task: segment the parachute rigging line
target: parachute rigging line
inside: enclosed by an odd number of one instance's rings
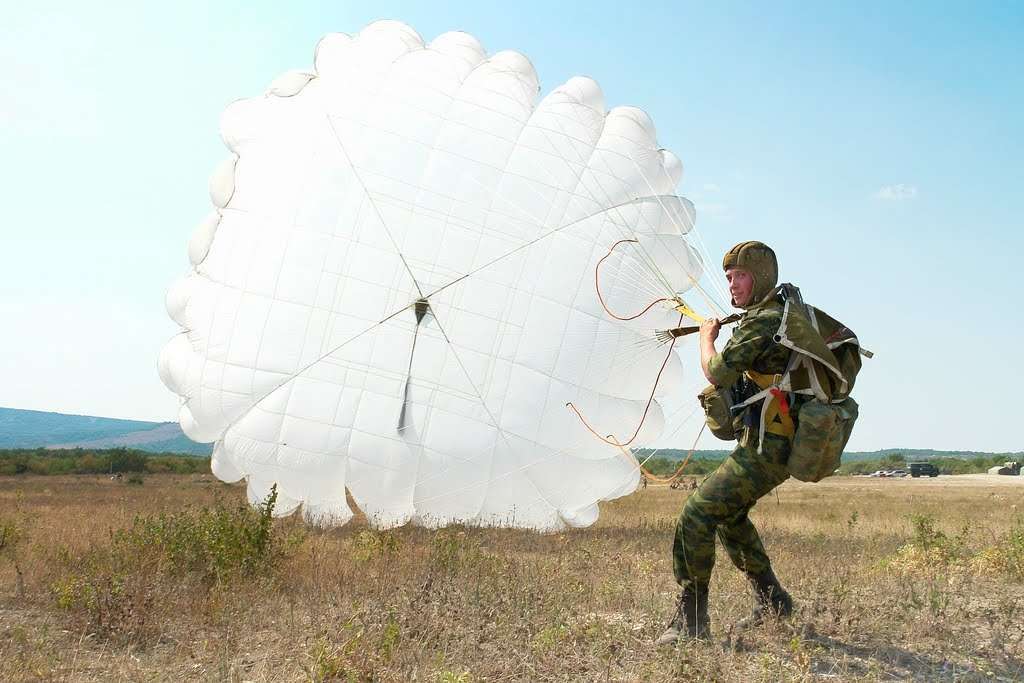
[[[601,293],[599,278],[600,269],[603,262],[610,257],[618,245],[625,243],[635,243],[639,244],[639,240],[635,239],[624,239],[618,241],[613,244],[606,255],[599,260],[595,267],[594,278],[595,276],[595,287],[597,295],[603,309],[616,320],[627,321],[635,319],[643,315],[658,303],[670,301],[670,298],[660,298],[655,300],[638,313],[634,315],[625,317],[618,315],[609,309]]]
[[[621,449],[633,442],[640,432],[648,414],[663,373],[672,355],[677,337],[672,337],[664,359],[656,376],[639,423],[632,435],[627,441],[621,442],[613,435],[601,436],[588,422],[572,402],[566,404],[577,416],[585,427],[596,437],[607,444],[615,446]],[[600,289],[600,268],[604,261],[608,259],[619,245],[625,243],[639,243],[638,239],[624,239],[616,242],[611,246],[607,254],[601,258],[595,266],[595,289],[600,303],[605,312],[616,320],[625,321],[633,320],[643,315],[659,303],[666,302],[674,300],[665,297],[654,300],[638,313],[630,316],[621,316],[609,309]],[[680,314],[679,324],[683,320],[684,314]]]
[[[572,402],[565,403],[577,416],[585,427],[596,437],[607,444],[621,448],[630,444],[636,439],[645,421],[654,398],[660,380],[666,366],[672,355],[676,340],[674,337],[669,344],[668,350],[656,376],[639,423],[631,437],[626,442],[620,442],[614,435],[602,436],[591,426]],[[680,323],[684,316],[680,315]]]

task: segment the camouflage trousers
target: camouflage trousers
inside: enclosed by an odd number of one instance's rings
[[[684,588],[708,583],[715,561],[715,538],[717,534],[733,563],[741,570],[756,573],[766,572],[770,567],[770,562],[757,531],[747,515],[758,500],[788,478],[789,474],[785,463],[788,458],[790,444],[786,439],[767,434],[762,454],[757,454],[757,444],[738,446],[722,464],[700,484],[687,500],[676,526],[673,548],[673,568],[676,581]]]

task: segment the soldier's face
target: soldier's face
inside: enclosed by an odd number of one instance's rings
[[[744,306],[749,304],[751,298],[754,285],[754,278],[749,272],[741,268],[735,267],[730,267],[726,272],[726,278],[729,284],[729,290],[735,306]]]

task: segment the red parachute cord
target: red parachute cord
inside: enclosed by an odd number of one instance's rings
[[[635,319],[643,315],[658,303],[672,300],[668,298],[661,298],[654,301],[638,313],[634,315],[626,317],[619,316],[609,309],[601,293],[599,282],[599,273],[601,265],[606,259],[610,257],[618,245],[625,243],[640,243],[635,239],[624,239],[618,241],[612,245],[607,254],[599,260],[595,267],[595,288],[599,301],[606,312],[616,320],[627,321]]]
[[[644,475],[651,481],[658,483],[664,483],[673,484],[680,476],[696,450],[696,447],[707,425],[706,420],[698,433],[686,457],[672,475],[665,477],[660,477],[651,473],[641,465],[640,468]]]
[[[618,447],[623,453],[629,455],[625,447],[636,439],[645,421],[662,375],[673,352],[677,337],[673,337],[665,357],[659,369],[639,423],[629,440],[621,442],[613,435],[603,437],[591,426],[571,401],[566,404],[575,413],[587,430],[600,440],[610,445]],[[619,245],[625,243],[638,243],[637,239],[624,239],[616,242],[611,246],[607,254],[599,260],[595,267],[595,288],[599,301],[606,313],[616,320],[625,321],[633,320],[643,315],[657,304],[673,300],[668,298],[659,298],[652,302],[637,314],[630,316],[620,316],[609,309],[601,293],[599,278],[600,267]],[[640,464],[639,466],[645,477],[656,482],[673,482],[679,477],[694,453],[697,443],[704,431],[705,423],[699,432],[685,459],[671,476],[663,478],[653,474]],[[684,316],[680,315],[677,325],[682,323]]]
[[[605,437],[602,436],[591,426],[572,402],[568,402],[566,406],[573,410],[585,427],[596,437],[606,443],[621,448],[627,446],[635,440],[641,429],[646,419],[661,377],[669,360],[670,360],[677,337],[673,337],[665,357],[659,369],[639,423],[629,440],[621,442],[612,435]],[[684,316],[680,314],[680,324]]]

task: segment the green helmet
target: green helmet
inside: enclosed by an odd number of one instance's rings
[[[738,267],[750,273],[755,280],[750,303],[742,308],[750,308],[762,302],[776,286],[778,279],[778,263],[774,251],[764,243],[757,241],[747,241],[738,244],[728,251],[723,258],[723,270],[727,270],[732,267]]]

